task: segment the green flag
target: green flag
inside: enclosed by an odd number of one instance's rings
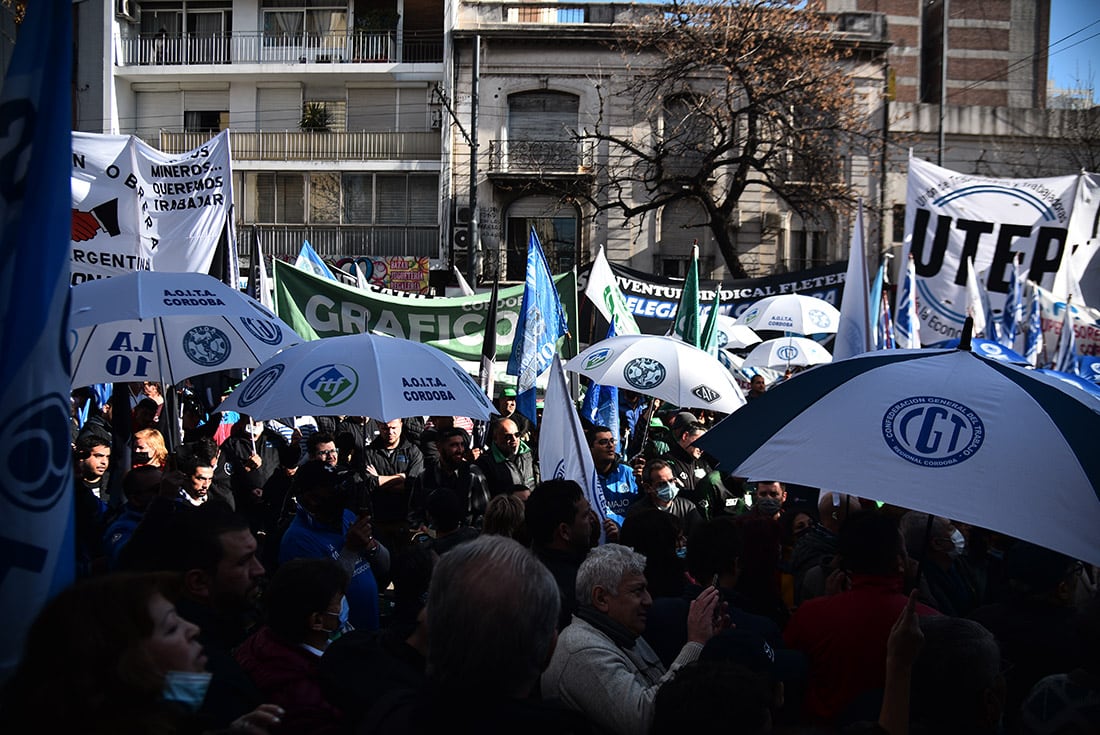
[[[698,259],[698,246],[693,244],[691,261],[685,281],[673,326],[672,335],[693,346],[700,347],[699,294]]]
[[[378,288],[362,290],[312,275],[276,259],[274,263],[276,312],[303,338],[312,339],[365,332],[382,333],[432,345],[457,359],[480,362],[491,298],[489,293],[459,297],[430,297]],[[496,358],[506,361],[510,355],[523,296],[524,285],[499,289],[496,322]],[[564,309],[571,334],[577,334],[577,306],[576,273],[570,272],[553,277]],[[564,359],[576,355],[576,340],[566,336],[558,347]]]
[[[703,328],[700,340],[700,347],[717,358],[719,348],[718,345],[718,325],[717,318],[720,306],[720,288],[716,288],[714,294],[714,300]]]

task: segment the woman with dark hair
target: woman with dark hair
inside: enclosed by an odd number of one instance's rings
[[[170,573],[116,574],[84,580],[64,590],[43,609],[28,631],[23,659],[4,690],[0,704],[0,732],[163,734],[202,732],[205,724],[193,714],[202,703],[211,675],[205,671],[206,658],[197,639],[199,628],[178,616],[173,601],[178,593],[179,577]],[[281,710],[273,705],[264,705],[233,722],[232,728],[263,735],[278,722]]]

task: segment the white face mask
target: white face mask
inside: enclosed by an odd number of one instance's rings
[[[953,544],[953,550],[949,554],[953,557],[961,556],[965,552],[966,546],[965,536],[957,529],[954,529],[950,537]]]

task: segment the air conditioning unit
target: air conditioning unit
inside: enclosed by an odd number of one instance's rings
[[[116,17],[131,23],[136,23],[140,21],[141,9],[136,0],[116,0]]]
[[[431,108],[430,113],[430,128],[433,130],[440,130],[442,127],[442,110],[439,108]]]
[[[790,212],[765,212],[763,220],[763,224],[765,228],[773,230],[786,229],[789,225]]]

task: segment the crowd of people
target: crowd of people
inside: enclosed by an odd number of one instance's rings
[[[182,427],[172,427],[161,386],[147,382],[112,394],[76,391],[73,433],[78,581],[46,605],[30,628],[20,665],[0,693],[0,729],[6,732],[172,733],[428,733],[444,728],[493,733],[678,733],[703,724],[736,733],[1100,734],[1100,621],[1096,569],[1052,551],[975,527],[845,494],[730,476],[694,444],[718,418],[699,411],[656,410],[635,394],[622,395],[619,431],[587,423],[586,436],[606,507],[595,509],[577,481],[539,476],[537,422],[516,412],[514,392],[498,397],[499,416],[483,427],[463,417],[437,416],[378,421],[366,417],[304,416],[261,422],[244,415],[209,413],[228,387],[180,393]],[[182,430],[182,442],[165,441],[173,428]]]

